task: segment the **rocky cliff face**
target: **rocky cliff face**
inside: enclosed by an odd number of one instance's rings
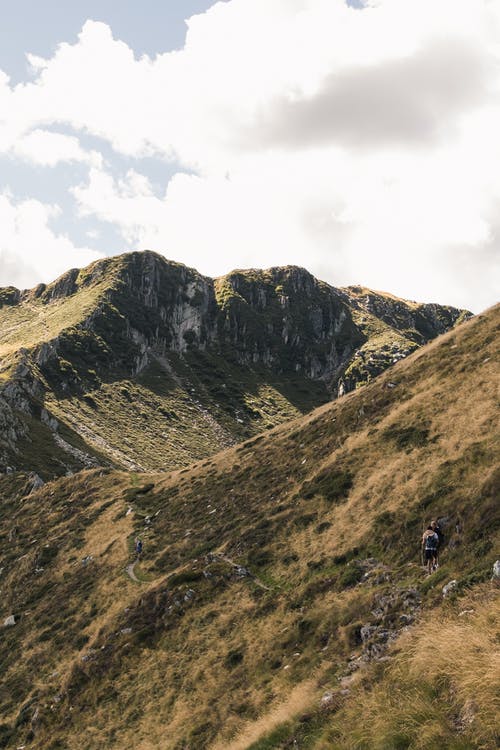
[[[298,267],[235,271],[215,281],[151,252],[138,252],[97,262],[82,270],[72,269],[51,284],[22,292],[9,287],[0,291],[0,468],[21,461],[27,445],[58,431],[60,422],[70,431],[64,438],[59,431],[57,444],[73,445],[72,455],[81,457],[70,469],[101,462],[103,453],[114,463],[141,468],[140,450],[127,463],[117,434],[112,448],[103,436],[111,427],[96,426],[95,414],[74,418],[75,408],[94,404],[96,413],[108,411],[113,419],[108,397],[116,404],[124,397],[120,412],[137,421],[131,410],[138,399],[144,406],[139,416],[148,421],[160,410],[177,413],[171,397],[189,404],[218,437],[210,441],[214,450],[286,419],[369,381],[385,368],[467,316],[467,312],[437,305],[419,305],[357,287],[337,290]],[[143,390],[133,397],[122,382],[131,380]],[[273,395],[263,395],[262,387],[272,381]],[[146,396],[152,391],[162,405]],[[151,427],[150,441],[159,441]],[[194,447],[187,458],[199,457]],[[75,433],[85,442],[76,446]],[[206,445],[199,455],[210,451]]]

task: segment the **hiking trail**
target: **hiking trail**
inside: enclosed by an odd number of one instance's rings
[[[135,575],[134,568],[137,561],[135,561],[127,565],[125,570],[127,574],[134,582],[141,583],[140,579]]]

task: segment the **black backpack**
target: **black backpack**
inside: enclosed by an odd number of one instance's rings
[[[425,542],[425,550],[437,550],[439,543],[439,536],[435,531],[431,534],[427,535]]]

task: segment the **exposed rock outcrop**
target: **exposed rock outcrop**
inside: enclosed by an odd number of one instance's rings
[[[238,372],[259,371],[279,381],[285,390],[293,379],[304,391],[319,383],[323,394],[311,407],[356,388],[468,315],[465,311],[437,305],[420,305],[360,288],[337,289],[314,278],[306,269],[292,266],[259,270],[235,271],[214,281],[181,264],[167,261],[161,256],[146,250],[99,261],[82,270],[72,269],[51,284],[21,292],[10,287],[0,291],[0,382],[0,471],[17,460],[19,443],[30,439],[30,418],[40,422],[55,450],[62,449],[61,470],[96,464],[99,460],[81,444],[68,450],[68,436],[59,434],[59,421],[45,404],[47,392],[60,400],[72,397],[85,398],[102,383],[120,377],[136,377],[154,363],[174,356],[183,359],[208,357],[214,367],[218,361],[230,364],[238,380]],[[80,426],[71,418],[71,425],[85,442],[95,431],[92,424]],[[231,440],[226,428],[211,417],[215,432]],[[236,426],[245,422],[238,410],[231,417]],[[97,437],[95,448],[106,447],[107,441]],[[247,420],[253,412],[245,405]],[[67,465],[68,454],[76,464]],[[127,466],[138,461],[126,458]],[[202,408],[210,416],[206,403]],[[194,408],[198,401],[191,396]]]

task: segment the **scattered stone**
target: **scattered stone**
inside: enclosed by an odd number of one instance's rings
[[[249,571],[244,567],[242,566],[237,566],[235,570],[237,576],[240,577],[246,577],[250,575]]]
[[[329,707],[333,702],[334,698],[334,693],[331,691],[326,691],[321,698],[320,702],[320,706],[323,708]]]
[[[401,614],[399,618],[400,621],[403,626],[407,626],[413,623],[415,621],[414,620],[413,616],[406,614]]]
[[[35,472],[31,472],[29,475],[29,480],[31,484],[31,488],[29,494],[33,493],[35,491],[40,488],[45,484],[42,478]]]
[[[385,653],[390,643],[398,637],[402,629],[414,622],[416,613],[420,607],[420,595],[416,589],[395,589],[389,592],[379,595],[375,599],[375,607],[371,612],[373,621],[366,623],[360,628],[359,635],[363,649],[362,654],[359,658],[361,662],[386,660]],[[351,672],[359,666],[351,667],[352,660],[347,668]],[[407,611],[401,613],[402,609]]]
[[[125,627],[127,628],[122,628],[120,631],[121,634],[129,634],[132,632],[132,628],[130,627]]]
[[[82,565],[86,567],[87,565],[93,561],[93,557],[92,555],[88,555],[82,559]]]
[[[457,589],[458,584],[457,580],[453,579],[445,585],[442,589],[442,593],[444,598],[448,597],[451,593]]]
[[[500,578],[500,560],[496,560],[494,564],[493,565],[493,571],[492,580],[499,580]]]
[[[356,657],[355,659],[351,659],[347,665],[347,672],[350,674],[360,669],[362,661],[362,657]]]
[[[184,596],[184,601],[187,602],[191,601],[195,596],[195,591],[191,589],[189,589]]]
[[[460,617],[462,617],[466,615],[474,613],[475,610],[473,609],[467,609],[462,611],[457,615]]]
[[[342,705],[345,698],[350,692],[348,688],[343,688],[343,689],[334,691],[330,690],[325,692],[320,700],[320,707],[323,711],[328,712],[337,711]]]
[[[363,643],[367,642],[373,635],[377,631],[377,627],[373,625],[366,625],[361,627],[360,632],[360,636]]]

